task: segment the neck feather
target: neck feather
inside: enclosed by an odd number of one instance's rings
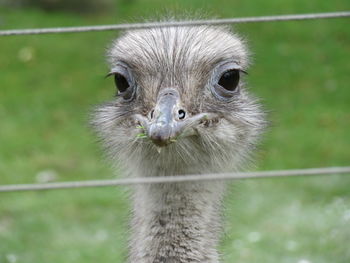
[[[186,183],[166,184],[144,185],[136,187],[134,195],[134,205],[133,232],[131,243],[131,253],[130,258],[132,263],[182,263],[193,262],[216,263],[220,260],[216,249],[219,237],[220,229],[220,209],[224,186],[223,182],[207,183]]]

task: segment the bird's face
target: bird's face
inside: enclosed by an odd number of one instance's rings
[[[117,97],[114,101],[99,107],[95,113],[93,122],[113,157],[130,164],[141,163],[149,163],[181,173],[190,167],[204,166],[213,171],[221,170],[225,167],[236,167],[254,144],[264,122],[260,108],[244,89],[242,77],[247,67],[247,52],[241,40],[223,28],[201,27],[179,27],[177,28],[160,28],[128,32],[114,42],[109,52],[111,68],[109,75],[113,77],[117,92]],[[192,172],[198,172],[195,168]]]

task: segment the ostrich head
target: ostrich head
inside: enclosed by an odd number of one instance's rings
[[[114,80],[117,94],[114,100],[97,108],[93,122],[109,153],[123,165],[134,172],[141,171],[145,173],[156,170],[164,175],[223,171],[237,169],[253,147],[264,123],[263,114],[255,100],[248,93],[244,86],[244,79],[248,63],[247,50],[242,40],[224,27],[173,27],[131,31],[124,34],[111,45],[108,54],[110,65],[110,75]]]

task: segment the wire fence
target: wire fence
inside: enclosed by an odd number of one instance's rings
[[[0,185],[0,192],[36,191],[43,190],[68,189],[77,188],[100,187],[107,187],[125,185],[172,183],[178,183],[206,181],[255,179],[306,176],[312,176],[338,174],[350,174],[350,166],[344,167],[332,167],[307,169],[285,170],[235,173],[208,174],[192,175],[184,175],[157,177],[129,178],[121,179],[65,182],[38,184],[28,184]],[[350,17],[350,12],[346,11],[342,12],[320,13],[300,14],[286,15],[251,17],[236,18],[182,21],[159,22],[108,25],[92,26],[70,27],[43,28],[31,29],[0,30],[0,36],[27,35],[63,33],[72,33],[98,31],[138,29],[143,29],[157,27],[188,26],[233,24],[242,23],[269,22],[301,20],[339,18]]]
[[[42,184],[30,184],[8,185],[4,185],[0,186],[0,192],[36,191],[43,190],[50,190],[65,189],[78,188],[101,187],[106,187],[126,185],[149,184],[174,183],[197,182],[209,181],[228,180],[259,179],[304,176],[335,175],[334,174],[350,174],[350,166],[345,167],[334,167],[318,168],[304,169],[284,170],[268,171],[252,172],[230,173],[209,174],[189,175],[185,175],[154,177],[128,178],[124,179],[106,180],[79,181],[71,182],[48,183]]]
[[[350,11],[344,11],[342,12],[316,13],[304,14],[280,15],[269,16],[251,17],[220,19],[197,20],[187,21],[154,22],[148,23],[131,23],[111,25],[88,26],[70,27],[43,28],[31,29],[2,30],[0,30],[0,36],[26,35],[39,34],[73,33],[84,32],[99,31],[118,30],[143,29],[157,27],[187,26],[214,25],[236,24],[241,23],[273,22],[282,21],[300,20],[321,19],[339,18],[350,17]]]

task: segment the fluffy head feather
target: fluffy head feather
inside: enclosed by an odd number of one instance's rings
[[[172,174],[215,172],[237,169],[248,156],[258,137],[264,125],[264,115],[256,100],[249,95],[244,86],[242,75],[236,91],[229,99],[222,98],[213,91],[226,67],[237,67],[241,73],[246,71],[248,64],[248,56],[244,42],[236,35],[231,33],[228,29],[220,27],[199,26],[201,27],[169,27],[130,31],[114,41],[109,50],[108,57],[112,73],[120,67],[125,68],[128,73],[128,80],[134,87],[132,99],[128,98],[118,97],[112,101],[98,107],[94,113],[93,124],[112,158],[117,160],[135,174],[155,175],[155,171],[159,174],[167,175]],[[178,92],[181,105],[186,111],[187,117],[192,117],[202,113],[215,115],[209,118],[203,118],[176,138],[175,142],[159,149],[147,136],[147,132],[135,116],[140,116],[147,121],[151,119],[150,115],[156,104],[160,92],[167,88],[172,88]]]

